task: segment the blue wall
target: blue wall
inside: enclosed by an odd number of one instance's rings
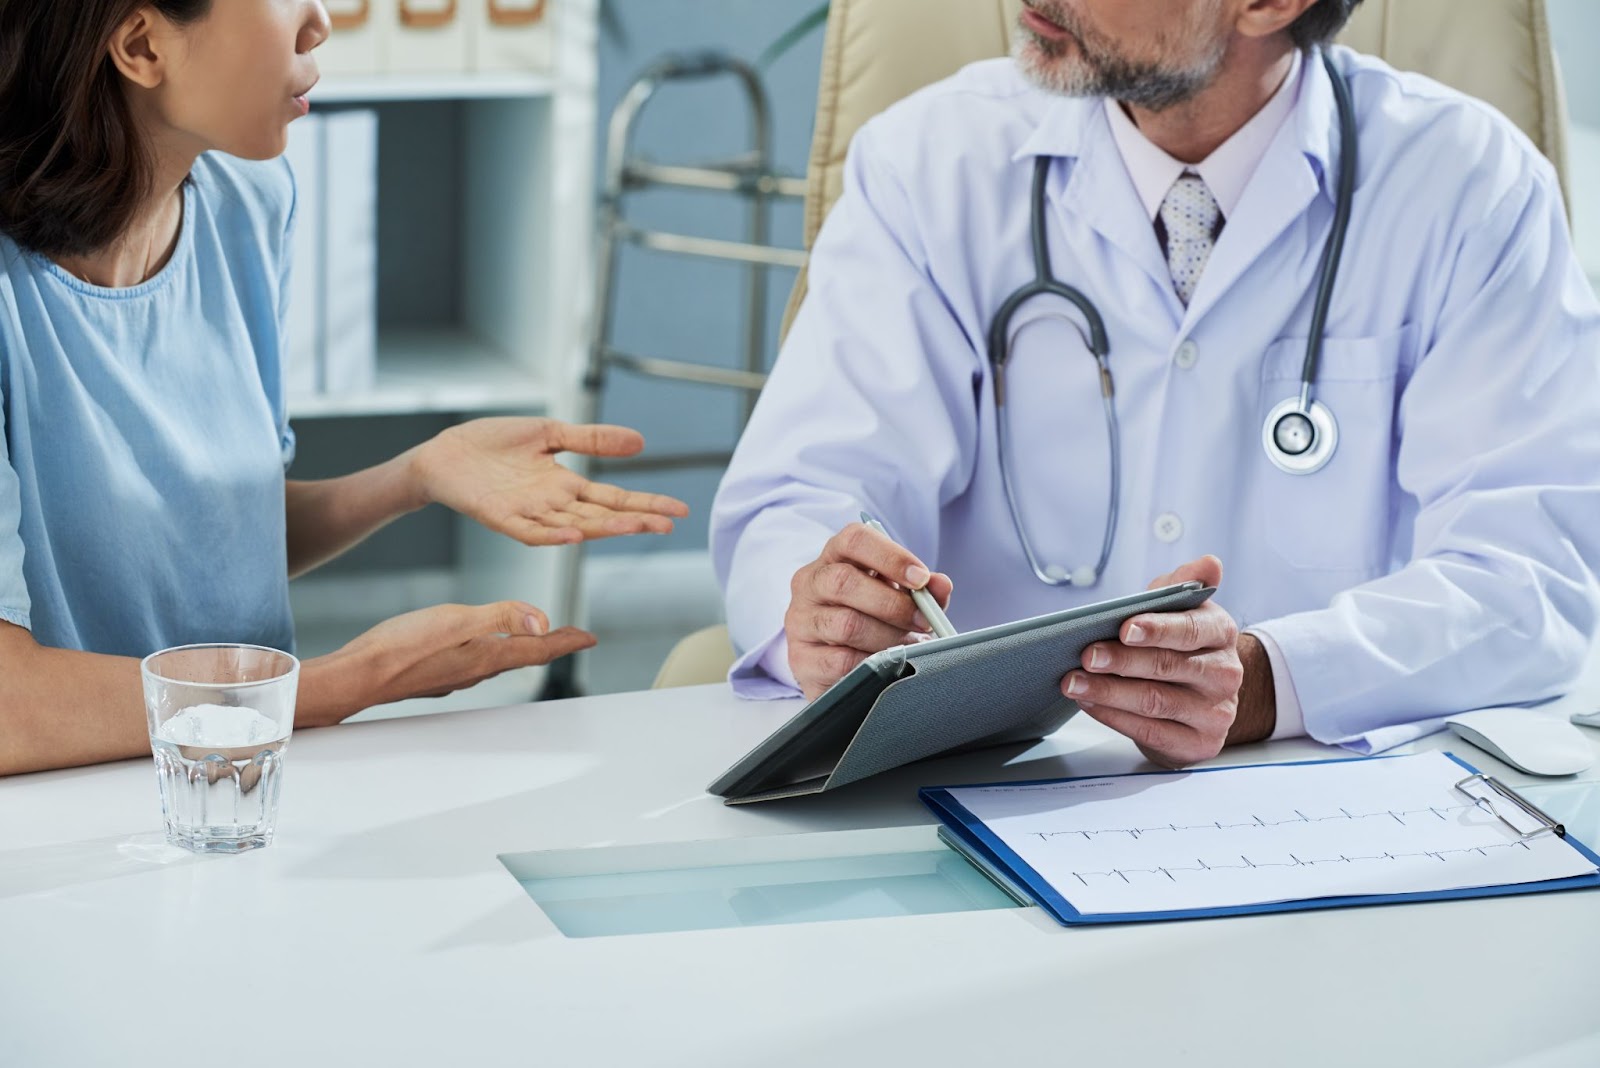
[[[613,331],[614,345],[626,352],[737,366],[743,352],[744,272],[738,267],[627,249],[622,254]],[[598,174],[603,174],[606,128],[613,107],[642,70],[667,53],[717,48],[753,62],[773,41],[817,5],[817,0],[607,0],[624,34],[604,33],[600,53]],[[636,427],[645,434],[650,452],[729,448],[736,438],[741,410],[733,392],[647,380],[616,372],[607,386],[600,418]],[[658,162],[690,162],[743,152],[748,143],[748,116],[740,89],[729,79],[705,83],[683,83],[661,91],[639,121],[636,151]],[[778,170],[803,176],[812,132],[822,40],[820,28],[763,72],[773,107],[773,144]],[[734,239],[743,237],[744,202],[725,194],[654,191],[629,198],[626,211],[637,226]],[[594,552],[704,549],[708,514],[720,471],[701,470],[628,476],[626,485],[677,495],[690,503],[694,515],[670,538],[598,543]],[[779,324],[794,272],[774,269],[768,289],[767,362],[775,355]],[[772,241],[796,248],[802,240],[802,212],[797,202],[774,207]]]
[[[1571,119],[1600,129],[1600,4],[1593,0],[1549,0],[1548,7],[1552,35],[1566,88]],[[1592,191],[1590,196],[1600,196],[1600,191]]]

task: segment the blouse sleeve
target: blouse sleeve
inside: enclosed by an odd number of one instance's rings
[[[10,462],[5,420],[4,387],[0,382],[0,621],[31,629],[31,601],[23,573],[24,549],[21,537],[21,497],[19,480]]]
[[[277,333],[280,339],[277,373],[271,378],[276,384],[275,395],[271,398],[274,414],[277,420],[282,464],[286,473],[296,457],[297,439],[289,419],[285,373],[290,355],[288,351],[290,334],[288,322],[293,264],[294,233],[299,221],[298,205],[300,192],[298,180],[288,160],[283,159],[283,168],[287,175],[290,191],[289,210],[278,250],[279,257]]]

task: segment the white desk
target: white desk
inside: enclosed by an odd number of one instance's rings
[[[572,940],[557,932],[496,859],[503,852],[931,823],[913,795],[916,783],[1117,772],[1143,766],[1130,746],[1083,717],[997,775],[992,753],[905,769],[832,796],[732,810],[702,792],[704,783],[794,711],[794,704],[743,705],[718,686],[311,730],[292,742],[277,844],[251,855],[163,860],[155,786],[148,760],[0,781],[0,1066],[46,1065],[280,1065],[928,1065],[1022,1063],[1533,1066],[1600,1065],[1600,893],[1585,892],[1070,930],[1032,909]],[[1229,752],[1226,762],[1323,756],[1320,746],[1296,741]],[[1528,781],[1458,743],[1453,748],[1513,783]]]

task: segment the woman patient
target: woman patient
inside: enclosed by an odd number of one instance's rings
[[[285,413],[281,360],[295,186],[282,154],[289,122],[304,114],[317,71],[312,52],[330,32],[319,0],[0,0],[0,775],[82,764],[148,753],[138,658],[163,647],[196,642],[244,642],[289,649],[293,642],[288,580],[333,558],[399,515],[438,502],[531,546],[671,529],[682,502],[589,482],[555,463],[557,452],[632,455],[644,444],[635,431],[528,418],[486,419],[460,425],[380,466],[325,483],[285,480],[295,443]],[[331,725],[371,705],[462,688],[510,669],[544,663],[594,644],[591,635],[568,627],[552,631],[538,607],[511,601],[478,607],[445,605],[392,619],[302,670],[296,726]]]

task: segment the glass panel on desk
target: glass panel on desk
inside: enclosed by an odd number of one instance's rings
[[[932,827],[828,833],[521,854],[500,859],[561,933],[574,938],[932,914],[1018,907],[1014,901],[956,853],[940,845]]]

